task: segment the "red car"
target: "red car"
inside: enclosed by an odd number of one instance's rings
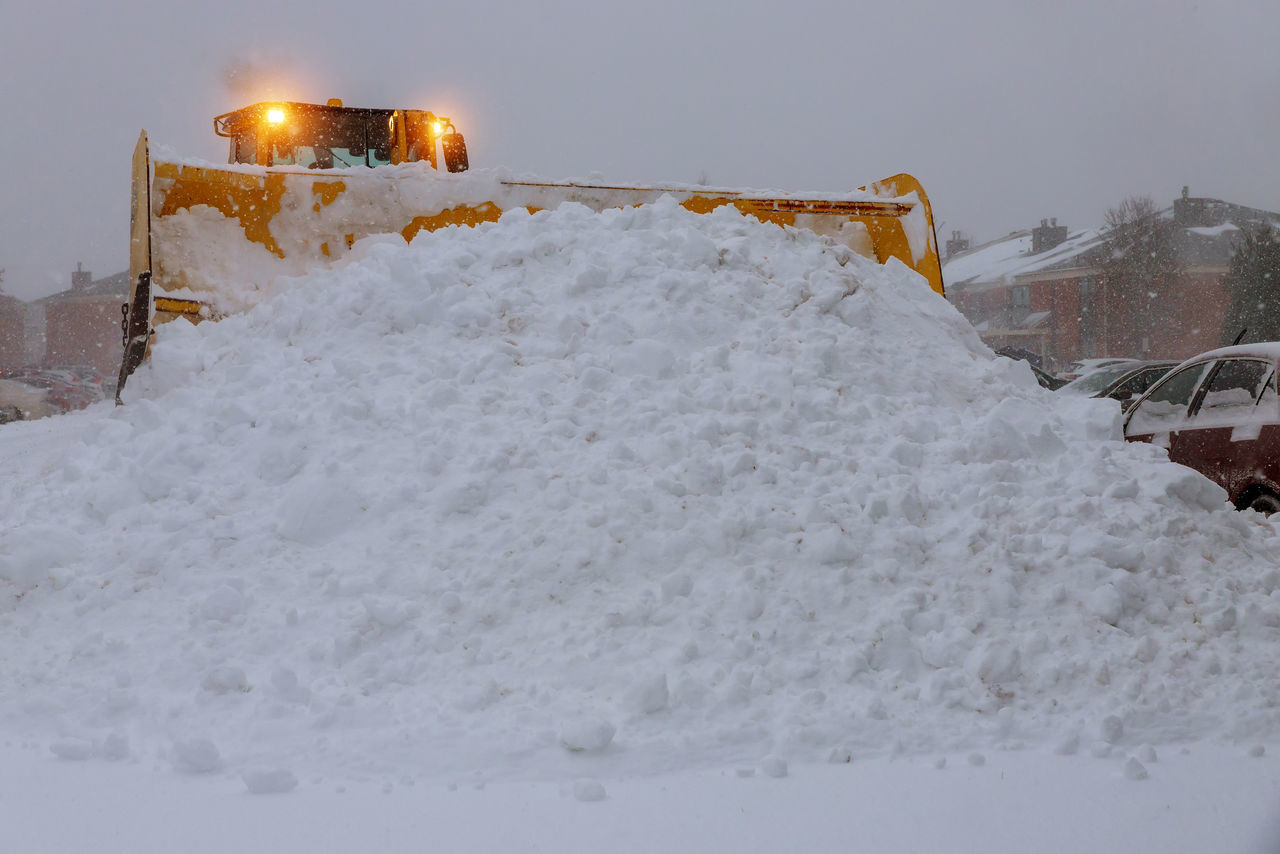
[[[1230,501],[1239,509],[1250,508],[1268,514],[1280,511],[1280,396],[1277,392],[1277,364],[1280,359],[1280,341],[1228,347],[1206,352],[1180,364],[1136,401],[1126,414],[1124,437],[1131,441],[1146,441],[1168,449],[1170,459],[1200,472],[1226,489]]]

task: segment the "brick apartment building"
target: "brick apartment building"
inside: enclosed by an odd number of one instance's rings
[[[128,298],[129,282],[127,273],[120,273],[96,280],[79,266],[72,274],[72,288],[36,301],[43,310],[45,332],[44,353],[41,364],[52,367],[65,366],[89,366],[110,379],[118,372],[122,353],[121,334],[121,306]]]
[[[966,251],[958,241],[948,241],[949,252],[942,268],[949,299],[970,321],[991,348],[1014,347],[1035,353],[1049,369],[1061,368],[1078,359],[1107,357],[1184,358],[1220,345],[1229,297],[1222,282],[1241,229],[1263,221],[1280,227],[1280,214],[1211,199],[1190,197],[1185,187],[1182,196],[1159,215],[1173,219],[1184,274],[1164,307],[1168,320],[1154,335],[1136,335],[1126,322],[1125,299],[1110,286],[1101,270],[1107,247],[1104,227],[1072,232],[1054,220],[1043,220],[1039,226]]]

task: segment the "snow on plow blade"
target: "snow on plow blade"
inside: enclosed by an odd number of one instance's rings
[[[645,204],[669,194],[693,213],[706,213],[726,204],[768,223],[808,229],[827,235],[884,264],[895,258],[923,275],[934,290],[942,294],[943,285],[932,216],[926,195],[916,179],[902,173],[851,193],[795,195],[689,186],[613,186],[512,180],[498,171],[475,170],[457,174],[439,172],[422,163],[334,171],[287,167],[185,163],[150,160],[145,130],[139,138],[133,165],[133,213],[130,260],[132,287],[124,318],[126,352],[118,387],[142,360],[155,325],[182,316],[195,321],[246,309],[259,300],[273,279],[300,274],[338,259],[362,236],[396,233],[409,242],[419,233],[456,225],[472,226],[498,219],[504,211],[522,207],[532,212],[574,201],[596,210]]]

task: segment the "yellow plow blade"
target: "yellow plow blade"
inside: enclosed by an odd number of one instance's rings
[[[690,211],[703,214],[727,204],[764,222],[810,230],[828,236],[883,264],[894,258],[922,275],[939,294],[944,291],[932,214],[926,192],[913,177],[902,173],[851,193],[807,196],[681,186],[643,186],[511,181],[481,170],[457,174],[440,173],[419,162],[372,169],[311,171],[297,167],[213,166],[150,160],[144,130],[134,156],[131,274],[135,286],[125,310],[127,352],[120,384],[144,356],[137,348],[156,324],[182,315],[194,321],[249,308],[261,297],[261,289],[280,276],[299,275],[339,257],[363,236],[396,233],[411,242],[419,233],[457,225],[473,226],[498,219],[504,211],[522,207],[532,212],[574,201],[596,210],[651,203],[668,194]],[[150,272],[147,294],[139,293],[142,273]]]

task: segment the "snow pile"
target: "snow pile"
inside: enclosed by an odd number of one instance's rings
[[[512,212],[490,226],[364,241],[335,269],[275,285],[269,301],[215,324],[170,323],[118,409],[103,405],[48,422],[5,427],[0,456],[10,475],[0,485],[0,631],[8,640],[0,685],[0,724],[72,757],[161,758],[178,773],[235,773],[254,791],[283,791],[317,774],[431,777],[478,771],[519,776],[631,773],[752,761],[780,776],[788,763],[1041,742],[1068,752],[1208,737],[1267,739],[1280,728],[1280,539],[1261,516],[1231,512],[1220,489],[1149,447],[1124,445],[1111,402],[1056,398],[1038,388],[1024,365],[993,359],[964,320],[904,266],[881,267],[819,236],[762,225],[727,209],[696,217],[668,200],[633,210]]]

